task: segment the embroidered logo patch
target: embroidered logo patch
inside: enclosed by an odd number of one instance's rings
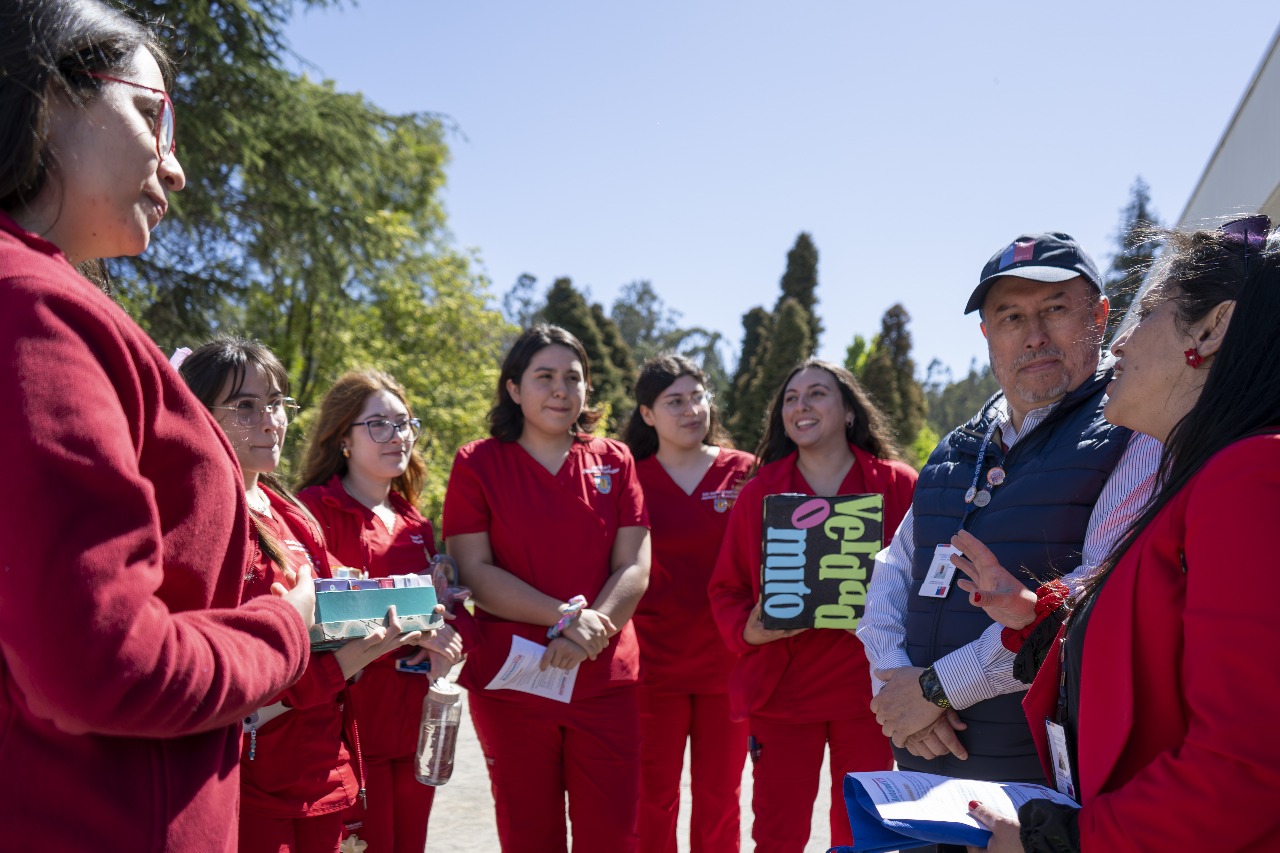
[[[728,511],[733,505],[736,499],[738,493],[738,489],[729,489],[706,492],[702,493],[701,499],[713,501],[713,508],[718,513],[723,513]]]
[[[612,489],[612,475],[617,473],[621,470],[615,466],[610,466],[599,465],[586,468],[584,473],[591,478],[597,490],[601,494],[609,494]]]

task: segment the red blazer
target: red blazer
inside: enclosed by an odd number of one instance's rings
[[[1276,511],[1280,504],[1280,434],[1241,439],[1215,455],[1146,528],[1109,577],[1094,606],[1085,637],[1078,740],[1082,847],[1087,851],[1215,850],[1275,851],[1280,841],[1280,812],[1273,803],[1280,788],[1280,738],[1276,737],[1272,711],[1280,702],[1280,685],[1271,662],[1280,638],[1279,621],[1270,588]],[[1056,651],[1041,670],[1023,704],[1047,771],[1044,719],[1057,699]]]
[[[729,681],[731,717],[740,720],[752,713],[799,724],[869,715],[871,697],[869,667],[861,641],[845,630],[816,629],[756,647],[745,642],[742,635],[748,617],[760,595],[762,514],[764,496],[786,492],[813,494],[796,467],[797,454],[764,466],[743,487],[734,508],[709,588],[712,611],[724,643],[739,656]],[[840,488],[840,494],[881,493],[885,495],[884,542],[887,546],[911,503],[917,473],[904,463],[879,459],[851,445],[856,461]]]
[[[239,604],[250,555],[249,521],[241,475],[225,435],[150,339],[117,305],[75,272],[56,247],[24,231],[0,212],[0,429],[6,496],[0,522],[0,821],[5,849],[125,851],[154,850],[235,850],[241,719],[300,677],[309,655],[308,634],[293,607],[272,596]]]

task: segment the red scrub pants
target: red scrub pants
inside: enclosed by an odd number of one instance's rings
[[[689,850],[693,853],[736,853],[740,848],[740,814],[739,803],[748,732],[747,723],[730,721],[728,695],[724,693],[701,694],[671,693],[643,685],[640,690],[641,752],[640,849],[643,853],[677,853],[677,821],[680,797],[680,782],[686,741],[690,739],[690,765],[692,796]]]
[[[387,761],[364,762],[367,808],[358,801],[343,813],[346,829],[345,835],[355,835],[368,843],[368,850],[389,853],[422,853],[427,839],[429,818],[436,788],[418,782],[414,772],[415,756],[411,755]]]
[[[238,831],[238,853],[338,853],[343,825],[341,812],[301,818],[280,818],[257,815],[242,808],[239,818]]]
[[[567,792],[574,853],[634,853],[637,849],[637,807],[639,791],[639,728],[637,688],[629,686],[595,697],[567,703],[505,691],[474,691],[469,694],[470,711],[490,775],[499,841],[504,852],[566,853],[568,849],[565,802]]]
[[[832,798],[830,812],[831,846],[851,845],[853,841],[843,797],[843,779],[846,772],[891,769],[893,761],[890,746],[874,716],[867,714],[852,718],[804,724],[782,722],[774,718],[751,717],[749,726],[756,745],[756,754],[753,758],[753,838],[756,843],[756,853],[802,853],[809,838],[813,806],[818,793],[824,749],[829,743],[831,753],[830,768]]]

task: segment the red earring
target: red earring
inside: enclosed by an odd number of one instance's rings
[[[1204,359],[1195,346],[1183,352],[1187,363],[1191,368],[1199,368],[1203,363]]]

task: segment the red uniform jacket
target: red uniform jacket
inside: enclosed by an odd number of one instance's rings
[[[488,439],[466,444],[456,456],[446,494],[443,522],[446,537],[483,532],[489,535],[495,564],[546,594],[566,602],[576,594],[592,602],[610,576],[612,550],[619,527],[650,526],[630,451],[618,441],[596,438],[574,443],[559,472],[551,474],[517,443]],[[509,621],[477,608],[476,617],[481,637],[462,671],[460,682],[469,690],[485,689],[508,656],[513,634],[546,645],[546,627]],[[580,666],[573,694],[574,699],[592,698],[608,690],[637,682],[640,658],[633,625],[629,620],[594,661],[586,660]],[[554,701],[508,691],[494,691],[508,701]]]
[[[1280,836],[1280,813],[1273,802],[1280,787],[1280,739],[1273,736],[1269,712],[1280,703],[1280,685],[1269,662],[1280,634],[1270,585],[1276,511],[1280,504],[1280,435],[1241,439],[1220,452],[1175,496],[1124,555],[1099,594],[1088,622],[1083,657],[1078,743],[1082,811],[1079,822],[1083,850],[1122,851],[1165,850],[1274,851]],[[1057,650],[1039,672],[1024,705],[1048,773],[1044,721],[1057,702]]]
[[[243,483],[227,438],[158,349],[119,307],[76,273],[54,246],[26,233],[0,213],[0,447],[4,447],[6,501],[0,519],[0,796],[5,848],[19,849],[122,851],[235,849],[241,719],[300,677],[308,658],[308,634],[293,607],[271,596],[239,605],[251,549]]]
[[[725,693],[736,656],[723,646],[710,609],[707,589],[739,487],[756,459],[750,453],[723,448],[692,494],[687,494],[672,479],[654,454],[635,463],[652,527],[652,564],[648,588],[636,611],[634,621],[640,645],[643,681],[653,689],[686,693]]]
[[[731,513],[729,525],[709,589],[712,610],[724,643],[739,656],[729,684],[732,718],[743,720],[750,714],[803,724],[867,714],[871,696],[869,665],[861,642],[847,630],[811,629],[789,638],[754,647],[743,640],[743,628],[760,595],[762,518],[763,498],[769,494],[790,493],[814,494],[796,467],[797,454],[761,467],[754,478],[745,484]],[[917,472],[901,462],[881,460],[851,445],[856,461],[840,487],[839,494],[880,493],[885,495],[884,542],[887,546],[911,503]]]
[[[436,553],[433,527],[416,508],[394,491],[389,496],[399,520],[390,536],[370,510],[347,494],[337,474],[326,483],[302,490],[298,496],[319,520],[333,564],[363,569],[372,577],[429,572],[431,559]],[[362,759],[380,763],[415,753],[423,701],[430,686],[426,675],[397,672],[394,659],[413,655],[416,649],[390,654],[366,667],[349,691],[359,730]]]
[[[271,817],[290,818],[325,814],[352,806],[361,787],[359,770],[352,762],[358,754],[353,729],[346,715],[347,685],[333,652],[314,653],[301,679],[271,702],[282,701],[291,710],[264,723],[253,736],[245,732],[241,751],[242,808]],[[284,546],[289,565],[310,564],[316,577],[331,577],[329,563],[318,527],[292,504],[263,485],[276,517],[267,521]],[[246,580],[245,599],[271,594],[270,586],[284,578],[279,566],[257,548],[257,557]]]

